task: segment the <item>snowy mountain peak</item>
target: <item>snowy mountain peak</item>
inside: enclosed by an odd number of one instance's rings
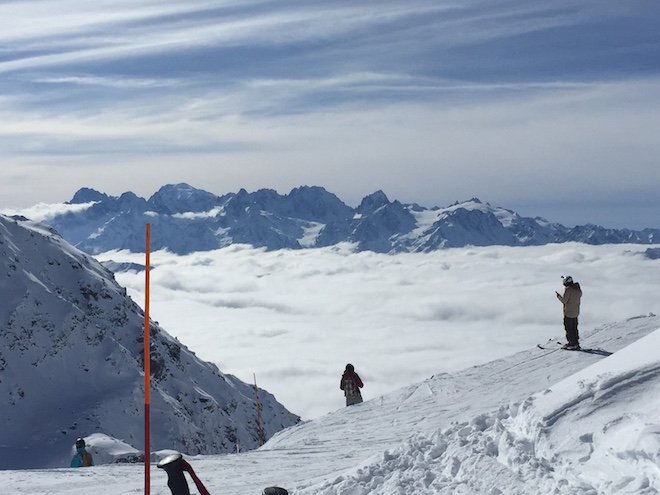
[[[379,190],[365,197],[357,209],[357,212],[363,215],[371,213],[380,208],[390,203],[390,201],[382,190]]]
[[[345,221],[351,218],[353,214],[352,209],[346,205],[335,195],[318,186],[302,186],[304,187],[294,188],[285,198],[285,209],[281,212],[291,217],[297,217],[309,221],[326,223],[334,221]]]
[[[71,246],[48,227],[34,222],[0,216],[0,268],[5,275],[0,280],[0,324],[0,398],[0,415],[5,423],[0,434],[0,456],[3,468],[66,466],[75,437],[99,433],[125,441],[136,452],[143,449],[142,413],[143,409],[143,312],[115,281],[113,274],[97,262]],[[153,450],[174,449],[191,454],[233,452],[237,443],[244,449],[256,448],[259,442],[254,388],[202,361],[155,323],[150,324],[152,387],[151,404]],[[268,437],[299,420],[262,389],[259,394],[263,433]],[[98,463],[115,461],[108,453],[98,452]]]
[[[95,202],[99,202],[108,199],[108,196],[105,194],[90,188],[81,188],[75,193],[73,197],[69,202],[69,204],[79,204]]]
[[[160,188],[148,201],[148,206],[156,212],[162,214],[170,214],[190,212],[201,212],[208,211],[218,204],[218,198],[214,195],[205,191],[195,188],[185,183],[180,183],[175,185],[167,185]]]

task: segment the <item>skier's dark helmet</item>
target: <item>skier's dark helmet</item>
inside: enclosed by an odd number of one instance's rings
[[[563,285],[565,286],[569,286],[567,285],[573,284],[573,280],[571,276],[565,276],[563,280]]]

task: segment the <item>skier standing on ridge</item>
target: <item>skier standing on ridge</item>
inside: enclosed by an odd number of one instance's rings
[[[70,466],[71,468],[94,466],[92,455],[86,451],[86,446],[85,442],[83,438],[78,438],[76,441],[76,449],[77,451],[72,460]]]
[[[571,276],[562,277],[565,289],[563,296],[556,292],[557,299],[563,304],[564,324],[567,342],[562,348],[572,350],[580,349],[579,343],[578,322],[578,318],[580,307],[580,301],[582,294],[580,286],[577,282],[574,282]]]
[[[340,389],[343,390],[346,398],[346,406],[354,405],[363,402],[360,390],[363,386],[363,383],[358,374],[354,370],[354,366],[351,364],[347,364],[340,382]]]

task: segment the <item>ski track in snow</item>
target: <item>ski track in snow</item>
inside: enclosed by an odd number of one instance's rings
[[[652,354],[660,345],[659,317],[649,316],[602,327],[583,337],[585,345],[601,347],[615,353],[609,357],[581,353],[545,351],[536,348],[456,373],[442,374],[351,408],[344,408],[280,432],[259,450],[233,455],[187,457],[211,494],[260,494],[265,486],[280,485],[296,495],[531,494],[652,494],[660,491],[660,423],[657,417],[660,394],[660,363]],[[3,493],[38,494],[61,494],[82,491],[103,495],[143,493],[143,465],[106,465],[88,469],[0,471]],[[152,466],[151,494],[169,494],[164,473]],[[191,481],[191,493],[197,493]]]

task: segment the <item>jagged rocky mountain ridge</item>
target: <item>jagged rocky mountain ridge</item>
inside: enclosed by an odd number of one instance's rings
[[[0,215],[0,245],[2,277],[0,281],[0,325],[0,419],[0,468],[25,467],[60,467],[68,465],[73,444],[78,436],[101,435],[120,440],[137,456],[143,448],[144,377],[143,372],[144,346],[143,337],[144,313],[116,282],[112,273],[92,258],[74,248],[47,226],[18,217],[12,218]],[[183,344],[169,335],[155,322],[150,323],[152,388],[151,399],[151,425],[152,451],[172,449],[191,454],[234,452],[238,443],[243,450],[260,446],[254,387],[218,370],[215,365],[201,361]],[[267,438],[300,420],[261,388],[259,398],[262,433]],[[97,463],[113,462],[112,453],[95,451]]]
[[[116,198],[88,188],[80,189],[69,203],[70,211],[44,220],[75,246],[87,253],[94,254],[116,249],[125,249],[135,252],[144,252],[144,225],[148,220],[152,225],[151,249],[165,248],[177,254],[216,249],[234,243],[242,243],[271,250],[285,248],[294,249],[331,246],[343,242],[353,243],[358,251],[368,250],[382,253],[423,252],[452,247],[496,245],[522,246],[575,241],[590,244],[632,243],[651,244],[660,240],[660,229],[646,229],[642,231],[608,229],[594,225],[587,225],[570,228],[538,218],[523,217],[510,210],[492,206],[475,199],[442,208],[429,208],[392,201],[380,190],[366,197],[357,208],[349,207],[333,194],[320,187],[298,187],[285,196],[267,188],[250,193],[244,190],[220,196],[183,184],[164,186],[146,201],[129,191]]]

